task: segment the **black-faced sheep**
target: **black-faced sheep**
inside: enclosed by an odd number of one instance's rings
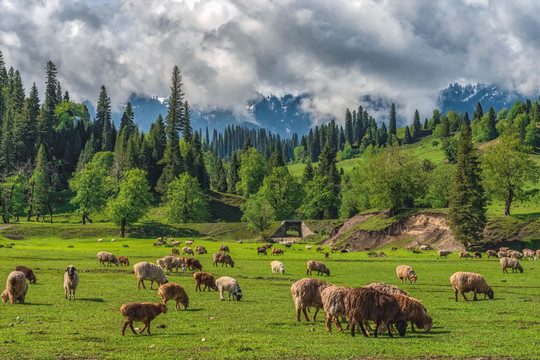
[[[405,315],[405,320],[411,323],[411,331],[415,333],[414,324],[419,328],[423,328],[427,332],[431,330],[433,322],[432,318],[427,314],[427,309],[418,300],[408,296],[396,293],[391,295],[396,298],[401,309]]]
[[[381,323],[386,323],[391,337],[393,336],[390,330],[391,325],[395,324],[400,336],[405,336],[407,324],[405,320],[405,315],[401,309],[396,299],[392,295],[385,294],[373,289],[360,288],[351,289],[347,294],[344,300],[345,304],[346,316],[350,319],[351,335],[355,336],[355,327],[359,325],[363,333],[367,337],[368,335],[364,328],[363,323],[369,321],[375,322],[376,326],[374,335],[377,337],[378,330]]]
[[[277,274],[279,273],[283,275],[285,273],[285,269],[284,264],[278,261],[272,261],[271,264],[272,272],[273,274]]]
[[[128,266],[130,265],[128,257],[124,256],[119,256],[118,259],[119,263],[123,266]]]
[[[376,282],[378,283],[372,283],[365,286],[363,287],[365,288],[369,288],[374,289],[387,294],[392,294],[396,293],[406,295],[408,296],[408,293],[406,291],[402,290],[395,286],[380,282]]]
[[[326,274],[330,277],[330,271],[325,265],[325,264],[319,261],[315,260],[311,260],[307,262],[307,268],[306,275],[312,275],[312,271],[317,271],[317,275]]]
[[[475,251],[474,254],[474,258],[482,258],[482,256],[481,252],[477,251]]]
[[[188,269],[193,271],[195,270],[200,271],[202,270],[202,266],[199,260],[195,258],[194,258],[185,257],[181,259],[184,261],[185,265]]]
[[[296,320],[300,322],[300,312],[303,311],[306,321],[309,321],[306,309],[308,307],[315,307],[316,309],[313,318],[315,322],[318,311],[323,308],[321,296],[321,291],[332,284],[324,281],[312,278],[304,278],[295,282],[291,287],[291,292],[293,300],[295,304],[296,316]]]
[[[266,246],[262,246],[257,248],[257,254],[260,255],[260,254],[267,255],[267,248]]]
[[[206,254],[207,252],[207,251],[204,246],[196,246],[196,253],[199,254]]]
[[[65,299],[68,299],[68,292],[69,294],[69,300],[75,299],[75,293],[79,283],[79,277],[77,273],[76,269],[73,265],[69,265],[66,270],[64,274],[64,281]]]
[[[227,276],[223,276],[216,280],[216,284],[219,290],[220,294],[220,300],[224,301],[223,292],[226,291],[228,292],[228,300],[230,301],[232,295],[233,295],[233,299],[238,301],[243,297],[242,292],[236,280],[232,278]]]
[[[136,334],[136,333],[133,327],[133,322],[136,321],[144,323],[146,325],[138,333],[142,333],[146,328],[149,335],[150,333],[150,322],[159,314],[167,312],[167,306],[163,303],[147,303],[131,302],[133,303],[124,304],[120,307],[120,311],[125,318],[126,319],[122,327],[121,335],[124,336],[125,329],[129,323],[129,325],[133,333]]]
[[[486,254],[488,258],[488,259],[492,257],[495,258],[497,258],[497,252],[493,250],[488,250],[487,249]]]
[[[447,258],[448,255],[452,254],[452,251],[444,250],[439,250],[438,253],[438,257],[439,259],[445,257],[443,258]]]
[[[230,251],[229,247],[226,245],[222,244],[220,245],[219,246],[219,251],[221,252],[225,252],[229,253]]]
[[[195,291],[199,290],[200,291],[205,291],[208,287],[209,291],[212,289],[216,291],[218,290],[216,283],[215,277],[211,274],[206,272],[195,272],[193,275],[196,285]],[[204,289],[201,289],[201,285],[204,285]]]
[[[115,264],[117,266],[119,265],[119,261],[117,259],[115,255],[106,251],[102,251],[97,254],[97,257],[99,261],[99,265],[101,266],[105,266],[105,262],[107,262],[109,267],[111,264]]]
[[[407,279],[413,284],[417,281],[417,276],[414,271],[412,267],[405,265],[400,265],[396,268],[396,272],[398,277],[401,281],[401,283],[405,283]]]
[[[140,262],[134,265],[134,271],[137,278],[137,288],[140,289],[140,283],[145,290],[144,280],[151,280],[151,288],[152,290],[154,280],[160,285],[167,283],[168,281],[167,277],[163,271],[161,267],[149,262]]]
[[[162,285],[158,289],[158,294],[162,299],[164,304],[166,304],[168,300],[176,300],[175,310],[179,310],[181,303],[185,311],[189,305],[189,298],[183,287],[177,284],[173,283],[167,283]]]
[[[346,295],[352,289],[349,287],[337,286],[333,285],[323,289],[321,292],[321,299],[324,311],[325,311],[325,319],[326,331],[330,333],[331,331],[331,325],[332,319],[339,332],[344,332],[339,321],[339,316],[344,317],[346,316],[344,300]]]
[[[25,274],[26,278],[31,284],[35,284],[37,281],[37,279],[33,272],[33,270],[25,266],[16,266],[14,270],[23,272]]]
[[[28,285],[26,281],[26,277],[24,273],[20,271],[14,271],[9,274],[6,282],[6,286],[7,296],[11,304],[24,303],[25,299],[28,289]]]
[[[213,266],[217,266],[218,263],[222,263],[222,267],[225,265],[229,265],[233,268],[234,267],[234,263],[229,254],[223,253],[214,253],[213,256]]]
[[[456,272],[450,277],[450,281],[454,289],[454,296],[456,303],[458,300],[457,296],[458,292],[462,295],[465,301],[469,300],[466,298],[464,293],[472,291],[474,292],[474,300],[477,301],[477,293],[484,294],[484,299],[486,295],[492,300],[494,296],[494,293],[491,287],[487,283],[484,278],[480,274],[468,272]]]
[[[502,269],[503,273],[508,273],[507,268],[512,268],[512,272],[521,271],[519,272],[523,273],[523,268],[517,259],[505,257],[500,259],[500,265]]]

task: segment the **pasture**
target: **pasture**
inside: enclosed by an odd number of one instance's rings
[[[384,249],[388,258],[369,258],[365,251],[345,254],[330,253],[330,259],[324,259],[323,253],[305,249],[305,244],[295,244],[281,256],[257,255],[256,247],[261,243],[228,243],[236,267],[212,267],[212,255],[221,243],[196,239],[192,247],[204,245],[209,254],[195,256],[203,264],[203,270],[213,273],[216,278],[226,275],[237,279],[244,295],[241,301],[220,301],[218,292],[196,292],[192,272],[169,274],[169,281],[183,285],[191,301],[187,310],[174,311],[174,302],[169,302],[169,313],[159,315],[151,324],[152,335],[134,335],[128,329],[124,338],[119,334],[124,320],[119,310],[121,305],[133,301],[160,302],[156,289],[137,289],[132,265],[141,261],[155,262],[159,258],[171,253],[171,248],[152,246],[156,239],[118,239],[112,244],[109,237],[101,244],[95,238],[69,239],[36,236],[25,240],[1,240],[1,244],[14,243],[13,248],[0,248],[0,281],[3,287],[8,275],[17,264],[33,268],[38,284],[30,285],[25,305],[0,304],[0,359],[219,359],[452,358],[470,358],[481,357],[523,359],[538,358],[540,343],[540,262],[521,261],[525,273],[503,274],[496,259],[458,259],[456,252],[445,259],[437,260],[436,250],[420,254],[399,250]],[[399,286],[424,303],[434,322],[432,332],[408,332],[404,337],[383,335],[378,338],[351,337],[349,331],[326,333],[324,325],[324,312],[320,311],[315,322],[297,321],[289,287],[306,274],[306,260],[321,260],[330,268],[331,276],[321,278],[338,285],[360,286],[379,281]],[[472,293],[467,294],[471,302],[454,301],[449,276],[457,271],[471,271],[481,273],[494,290],[495,299],[472,301]],[[80,279],[75,301],[64,300],[63,273],[70,263],[77,268]],[[102,250],[130,257],[131,267],[99,267],[96,253]],[[401,285],[394,271],[399,264],[412,265],[418,276],[417,284]],[[285,264],[285,275],[272,275],[270,262],[277,259]]]

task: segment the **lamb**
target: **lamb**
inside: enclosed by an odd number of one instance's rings
[[[523,267],[522,267],[517,259],[505,257],[500,259],[500,265],[502,269],[503,273],[508,273],[507,268],[512,268],[512,272],[518,271],[519,270],[522,274],[523,272]]]
[[[484,278],[480,274],[468,272],[456,272],[450,277],[450,281],[454,289],[454,296],[456,303],[458,300],[457,295],[459,291],[463,297],[465,301],[469,301],[468,300],[463,293],[473,291],[474,295],[473,301],[477,301],[477,293],[484,293],[484,299],[486,295],[492,300],[494,296],[494,293],[491,287],[487,283]]]
[[[411,332],[415,332],[414,325],[415,325],[419,328],[424,328],[425,333],[431,330],[433,322],[432,318],[427,314],[427,309],[418,300],[408,296],[396,293],[391,295],[397,300],[399,305],[401,309],[405,315],[405,320],[411,323]]]
[[[214,276],[212,274],[205,272],[196,272],[192,275],[196,283],[196,286],[195,291],[199,290],[202,292],[206,290],[208,287],[209,291],[212,289],[216,291],[218,290]],[[201,284],[205,286],[201,291]]]
[[[199,254],[207,254],[207,251],[204,246],[196,246],[196,253]]]
[[[37,279],[34,274],[32,269],[29,268],[25,266],[16,266],[14,270],[23,272],[25,274],[26,278],[31,284],[35,284],[37,281]]]
[[[473,258],[472,254],[471,256],[467,251],[460,251],[458,257],[459,259],[464,258]]]
[[[68,291],[69,293],[69,300],[75,299],[75,293],[79,283],[79,277],[76,271],[76,269],[73,265],[69,265],[66,270],[64,274],[64,281],[65,299],[68,299]]]
[[[228,254],[222,253],[214,253],[213,256],[213,266],[217,266],[218,263],[222,263],[222,268],[223,266],[224,265],[230,265],[233,269],[234,267],[234,263],[230,256]]]
[[[178,268],[181,268],[184,273],[186,270],[186,266],[184,262],[181,258],[172,255],[168,255],[156,261],[156,262],[162,269],[165,268],[168,272],[172,271],[173,267],[178,273]]]
[[[355,328],[359,325],[364,335],[368,336],[364,328],[363,323],[370,320],[376,323],[375,334],[376,338],[380,324],[385,323],[391,336],[390,328],[392,324],[396,325],[399,335],[404,337],[407,325],[405,315],[401,309],[398,302],[395,297],[378,291],[373,289],[360,287],[352,289],[348,292],[344,299],[346,315],[350,320],[351,335],[355,337]]]
[[[185,244],[188,246],[192,245],[194,242],[194,240],[187,240],[189,241],[185,241]]]
[[[126,319],[122,327],[121,335],[124,336],[125,329],[129,323],[129,325],[133,333],[136,334],[136,333],[133,327],[133,322],[136,321],[144,323],[146,325],[138,333],[142,333],[146,328],[149,335],[150,333],[150,322],[159,314],[167,312],[167,306],[163,303],[148,303],[132,302],[127,304],[123,304],[120,308],[121,313]]]
[[[219,251],[221,252],[225,252],[229,253],[230,251],[229,247],[226,245],[221,244],[220,246],[219,244]]]
[[[119,256],[118,259],[119,263],[123,266],[128,266],[130,265],[128,257],[124,256]]]
[[[115,255],[106,251],[102,251],[97,254],[97,257],[99,261],[99,265],[101,266],[101,265],[105,266],[105,262],[107,262],[110,267],[112,262],[113,263],[117,266],[119,265],[119,261],[117,259]]]
[[[196,270],[200,271],[202,270],[202,266],[198,259],[194,258],[183,257],[182,259],[184,262],[187,268],[191,270]]]
[[[27,279],[24,273],[20,271],[12,271],[8,276],[6,283],[6,287],[7,297],[12,305],[18,303],[16,302],[23,304],[28,290],[28,285],[26,281]],[[2,297],[4,300],[5,295],[2,293]]]
[[[171,254],[174,255],[179,255],[179,250],[175,248],[174,247],[171,251]]]
[[[444,250],[439,250],[438,253],[438,259],[443,258],[441,257],[447,258],[448,255],[452,254],[452,251]]]
[[[313,317],[313,321],[316,321],[316,316],[319,310],[323,308],[321,293],[326,287],[332,286],[332,284],[322,280],[311,278],[304,278],[295,282],[291,287],[291,292],[293,300],[295,304],[296,316],[296,320],[300,322],[300,312],[303,311],[306,321],[309,321],[306,310],[307,307],[315,307],[316,309]]]
[[[231,293],[233,295],[233,299],[238,301],[243,297],[242,292],[239,286],[237,281],[230,277],[224,276],[216,279],[216,284],[220,292],[220,300],[224,302],[223,292],[226,291],[229,293],[228,300],[230,301],[231,297]]]
[[[162,299],[165,306],[168,300],[176,300],[175,310],[179,310],[181,303],[185,311],[189,305],[189,300],[188,296],[183,287],[177,284],[173,283],[168,283],[161,285],[158,289],[158,294]]]
[[[414,284],[417,280],[417,276],[414,271],[412,267],[405,265],[400,265],[396,268],[396,272],[398,277],[401,281],[402,285],[407,279],[411,282],[410,283]]]
[[[266,246],[262,246],[257,248],[257,252],[258,256],[260,254],[267,255],[267,248]]]
[[[339,316],[345,317],[345,310],[344,299],[347,294],[351,289],[350,287],[337,286],[333,285],[323,289],[320,293],[322,302],[323,308],[325,312],[325,320],[326,330],[329,334],[331,331],[331,321],[333,320],[339,332],[344,332],[339,321]]]
[[[194,255],[193,249],[192,249],[188,247],[183,247],[182,250],[182,254],[187,254]]]
[[[397,293],[408,296],[407,292],[402,290],[397,287],[385,283],[379,282],[375,283],[371,283],[363,287],[365,288],[369,288],[374,289],[387,294],[392,294]]]
[[[279,273],[283,275],[285,273],[285,269],[284,264],[278,261],[272,261],[271,264],[272,272],[273,274],[277,274]]]
[[[475,251],[474,254],[474,258],[482,258],[481,252],[477,251]]]
[[[488,259],[492,257],[497,258],[497,252],[493,250],[488,250],[487,249],[486,254],[488,258]]]
[[[523,251],[523,255],[524,259],[528,260],[529,258],[535,260],[535,252],[532,250],[528,249],[524,249]]]
[[[307,262],[307,270],[306,274],[308,275],[312,275],[312,271],[317,271],[317,275],[326,274],[330,277],[330,271],[325,265],[325,264],[319,261],[315,260],[311,260]]]
[[[283,253],[284,253],[282,249],[277,248],[273,248],[271,254],[274,255],[283,255]]]
[[[144,280],[151,280],[151,288],[152,290],[154,280],[160,285],[167,283],[168,281],[167,277],[164,273],[162,268],[152,263],[148,262],[140,262],[134,265],[134,271],[137,278],[137,288],[140,289],[141,282],[143,287],[145,290]]]

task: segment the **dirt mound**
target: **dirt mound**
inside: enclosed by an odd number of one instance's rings
[[[325,240],[324,244],[329,245],[337,245],[352,250],[361,250],[369,248],[371,250],[393,243],[401,247],[405,247],[409,245],[417,247],[422,244],[428,245],[432,248],[438,250],[450,250],[455,251],[464,250],[463,244],[454,240],[450,230],[446,224],[446,215],[438,213],[418,213],[407,216],[390,223],[379,230],[368,230],[362,229],[362,224],[367,220],[375,216],[385,218],[384,214],[378,213],[363,215],[357,215],[350,219],[336,232],[332,234],[329,238]]]

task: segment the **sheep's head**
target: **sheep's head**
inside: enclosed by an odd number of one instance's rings
[[[119,266],[119,261],[115,258],[114,264],[117,266]]]
[[[168,283],[168,279],[166,275],[163,274],[163,277],[160,279],[159,284],[160,285]]]
[[[242,299],[243,294],[239,291],[238,291],[234,293],[234,297],[235,296],[237,301],[240,301],[241,297]]]
[[[162,303],[160,303],[160,308],[161,312],[165,314],[166,312],[167,314],[167,308],[166,304]]]
[[[432,318],[428,315],[426,313],[426,316],[423,323],[423,326],[420,326],[417,324],[418,327],[423,327],[425,331],[425,332],[429,332],[431,330],[433,323],[433,322]]]
[[[487,294],[487,296],[491,299],[495,298],[494,297],[494,293],[492,289],[490,287],[489,289],[486,294]]]
[[[518,265],[518,270],[521,272],[519,273],[523,273],[523,267],[520,265]]]
[[[229,262],[229,263],[232,268],[234,268],[234,263],[231,259]]]
[[[74,277],[73,276],[76,271],[76,269],[73,265],[69,265],[66,270],[66,273],[67,271],[70,277]]]
[[[35,284],[37,281],[37,279],[32,271],[30,271],[28,275],[28,279],[31,284]]]
[[[417,279],[417,275],[416,274],[411,274],[409,277],[409,279],[414,285]]]
[[[407,322],[404,320],[400,320],[395,323],[396,327],[400,336],[405,336],[407,327]]]
[[[326,274],[329,276],[330,276],[330,271],[327,267],[324,272]]]
[[[9,298],[8,291],[6,288],[2,293],[1,296],[3,304],[7,302]]]

